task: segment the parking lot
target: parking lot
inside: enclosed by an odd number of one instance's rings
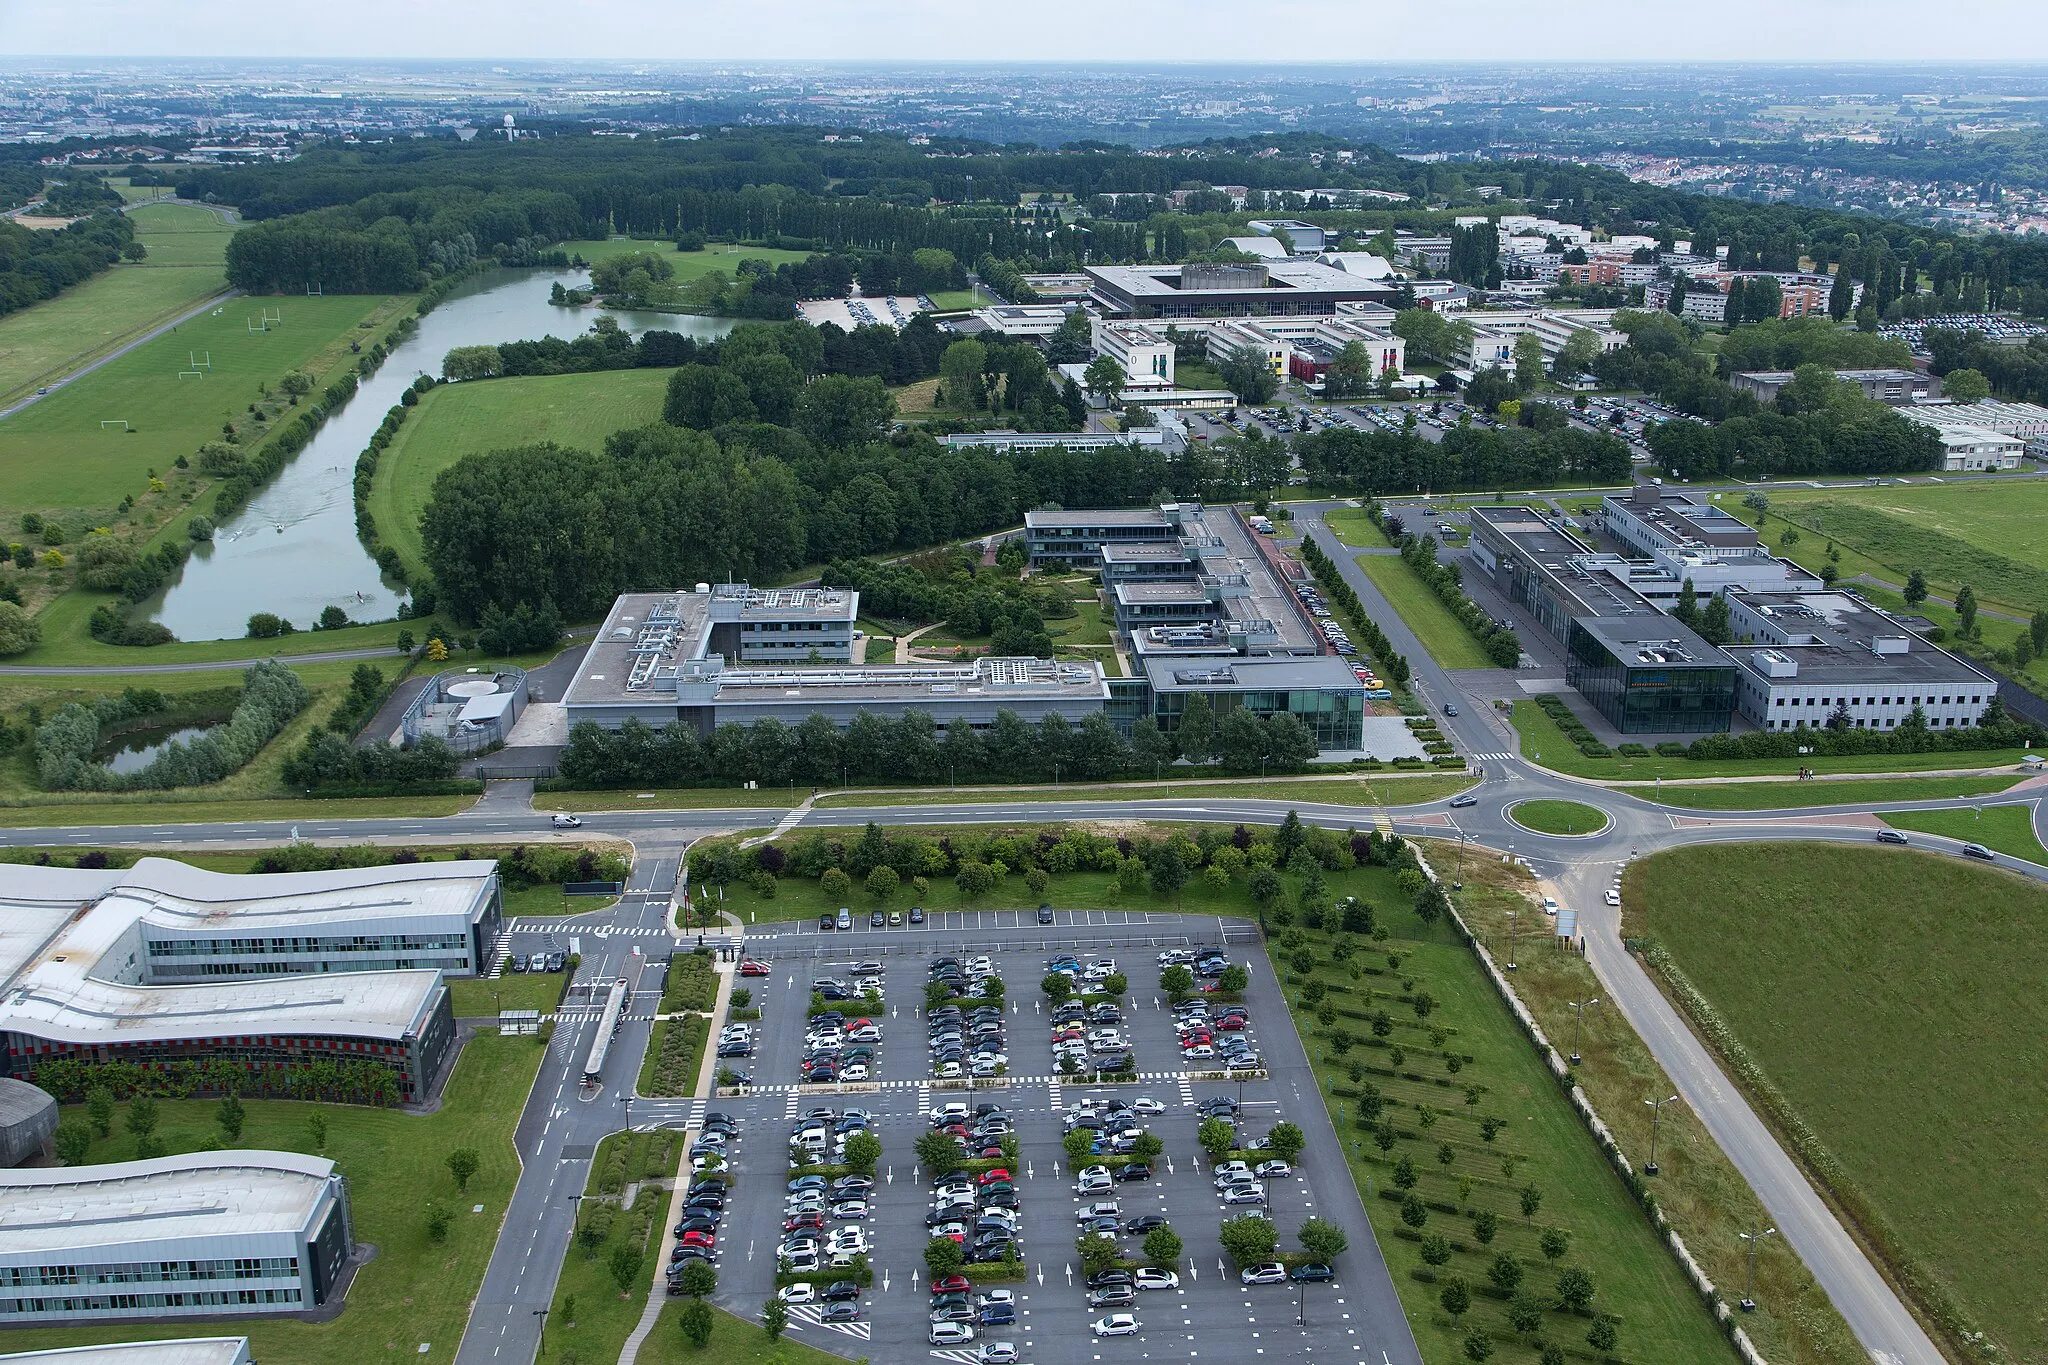
[[[749,1069],[761,1085],[709,1103],[738,1133],[728,1150],[738,1177],[718,1238],[719,1303],[752,1321],[777,1286],[777,1246],[783,1242],[792,1132],[802,1115],[837,1137],[849,1112],[883,1143],[866,1218],[822,1218],[821,1252],[842,1228],[840,1247],[868,1245],[874,1280],[848,1308],[815,1300],[790,1307],[790,1330],[806,1343],[851,1357],[978,1361],[984,1345],[1014,1342],[1018,1362],[1271,1356],[1277,1359],[1418,1359],[1273,978],[1250,926],[1203,917],[1060,911],[1049,927],[1028,911],[931,916],[926,925],[823,933],[815,928],[748,939],[748,955],[769,970],[746,981],[763,1013]],[[1014,1204],[1021,1279],[977,1286],[1010,1293],[973,1339],[935,1346],[930,1339],[933,1299],[924,1260],[936,1173],[921,1168],[914,1145],[947,1103],[966,1106],[995,1105],[1003,1117],[986,1130],[1015,1136]],[[1350,1240],[1333,1282],[1244,1286],[1222,1256],[1217,1229],[1229,1213],[1196,1139],[1200,1104],[1239,1096],[1242,1137],[1261,1136],[1283,1117],[1301,1125],[1310,1139],[1292,1174],[1263,1182],[1283,1252],[1298,1249],[1293,1234],[1311,1214],[1339,1223]],[[1158,989],[1160,952],[1207,949],[1249,969],[1246,1029],[1268,1077],[1239,1083],[1191,1079],[1223,1058],[1185,1058],[1175,1015]],[[1003,1023],[1010,1075],[971,1090],[934,1082],[924,999],[937,960],[981,958],[1005,981]],[[1070,955],[1085,969],[1112,958],[1129,983],[1117,1026],[1139,1080],[1102,1086],[1054,1071],[1052,1010],[1039,985],[1053,960]],[[1185,1243],[1175,1288],[1139,1289],[1132,1304],[1092,1307],[1075,1247],[1078,1211],[1098,1199],[1115,1200],[1123,1255],[1141,1261],[1143,1236],[1121,1228],[1147,1215],[1165,1219]],[[814,980],[878,978],[884,997],[874,1079],[861,1085],[798,1082]],[[1162,1142],[1150,1177],[1080,1194],[1062,1140],[1070,1119],[1149,1099],[1137,1122]],[[1097,1337],[1090,1326],[1110,1311],[1134,1312],[1140,1330],[1128,1337]],[[1001,1214],[966,1231],[1000,1247]]]

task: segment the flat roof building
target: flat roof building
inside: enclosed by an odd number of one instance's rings
[[[1762,730],[1821,728],[1833,723],[1855,729],[1894,730],[1919,710],[1930,730],[1968,728],[1976,724],[1997,691],[1996,680],[1955,655],[1917,637],[1900,622],[1845,592],[1753,593],[1729,592],[1730,626],[1738,642],[1725,649],[1739,667],[1737,710]]]
[[[1247,225],[1254,233],[1269,237],[1285,234],[1288,245],[1294,254],[1314,255],[1327,249],[1333,234],[1321,228],[1305,222],[1289,219],[1260,219],[1247,221]]]
[[[1938,426],[1947,425],[1972,427],[2018,438],[2030,444],[2048,439],[2048,408],[2033,403],[1987,400],[1968,404],[1945,404],[1916,410],[1909,415]]]
[[[246,1337],[195,1337],[148,1341],[80,1345],[0,1355],[0,1362],[18,1362],[22,1365],[255,1365]]]
[[[1189,657],[1148,657],[1141,664],[1151,716],[1165,734],[1176,733],[1189,698],[1199,695],[1207,700],[1219,721],[1231,710],[1241,708],[1262,719],[1284,713],[1299,719],[1322,750],[1354,750],[1361,747],[1365,710],[1364,687],[1345,660],[1335,656],[1269,657],[1215,658]]]
[[[1857,385],[1865,397],[1894,406],[1904,406],[1940,397],[1940,382],[1931,375],[1917,371],[1893,368],[1843,369],[1832,371],[1837,379]],[[1793,381],[1794,371],[1736,372],[1729,379],[1736,391],[1751,393],[1761,404],[1775,402],[1778,392]]]
[[[339,1291],[354,1245],[346,1183],[329,1159],[276,1151],[219,1151],[102,1165],[0,1171],[0,1321],[17,1324],[299,1313],[328,1302]]]
[[[1905,409],[1904,416],[1934,429],[1943,443],[1945,472],[1977,472],[2017,469],[2031,439],[2037,439],[2046,426],[2035,428],[2023,413],[2004,411],[1991,413],[1995,427],[1972,423],[1965,414],[1979,408],[2012,409],[2029,407],[2034,405],[1977,404],[1966,407],[1942,405]],[[2031,427],[2038,433],[2031,437],[2019,433]]]
[[[234,875],[147,857],[126,871],[0,865],[0,970],[6,982],[0,1013],[8,1074],[32,1081],[46,1065],[72,1059],[155,1064],[230,1061],[245,1071],[250,1092],[288,1082],[290,1070],[323,1062],[373,1062],[393,1073],[396,1099],[421,1100],[431,1090],[455,1036],[445,976],[478,974],[499,931],[502,907],[494,862],[427,863],[325,872]]]
[[[1181,318],[1315,314],[1334,315],[1340,303],[1389,301],[1395,293],[1385,282],[1366,280],[1311,260],[1288,260],[1249,264],[1205,263],[1086,267],[1094,283],[1090,298],[1109,314],[1139,318]]]

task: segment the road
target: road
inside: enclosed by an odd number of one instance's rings
[[[245,668],[268,659],[294,664],[396,657],[393,648],[374,647],[360,649],[327,651],[288,655],[271,655],[212,661],[151,664],[142,663],[67,666],[51,665],[0,665],[0,676],[56,676],[156,674],[173,674]]]

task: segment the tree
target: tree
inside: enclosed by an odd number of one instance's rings
[[[1918,607],[1926,601],[1929,593],[1928,579],[1923,571],[1916,569],[1910,572],[1903,593],[1904,600],[1909,606]]]
[[[40,641],[40,625],[20,606],[10,601],[0,601],[0,656],[9,656],[26,651]]]
[[[1483,1209],[1474,1216],[1473,1223],[1474,1238],[1482,1245],[1490,1245],[1497,1235],[1499,1219],[1497,1214],[1492,1209]]]
[[[158,1123],[159,1113],[157,1102],[153,1097],[137,1093],[129,1102],[126,1123],[127,1130],[138,1139],[144,1138],[153,1133]]]
[[[1247,890],[1263,912],[1284,894],[1285,886],[1280,876],[1270,868],[1261,867],[1253,870],[1247,879]]]
[[[1525,332],[1516,338],[1513,349],[1515,382],[1518,388],[1525,392],[1541,385],[1544,375],[1544,359],[1541,340],[1532,333]]]
[[[1206,763],[1213,753],[1214,737],[1214,715],[1210,704],[1205,694],[1196,693],[1189,695],[1183,711],[1180,724],[1174,735],[1181,757],[1194,764]]]
[[[887,864],[883,864],[872,869],[867,875],[864,881],[865,890],[875,900],[884,901],[895,894],[900,884],[900,877],[896,870]]]
[[[869,1131],[861,1130],[849,1136],[844,1149],[845,1164],[858,1173],[872,1175],[882,1153],[881,1140]]]
[[[965,1152],[957,1138],[947,1132],[927,1131],[916,1139],[914,1150],[918,1160],[930,1173],[939,1174],[955,1169],[965,1158]]]
[[[987,896],[995,886],[993,870],[988,864],[975,861],[962,864],[955,878],[956,883],[965,902],[979,901]]]
[[[1198,1129],[1198,1143],[1213,1161],[1219,1159],[1235,1145],[1235,1131],[1233,1125],[1221,1118],[1212,1116],[1201,1123]]]
[[[1524,1187],[1519,1196],[1520,1207],[1526,1221],[1533,1220],[1534,1215],[1540,1208],[1543,1196],[1539,1187],[1532,1184]]]
[[[1278,1159],[1293,1163],[1305,1147],[1306,1139],[1303,1130],[1292,1122],[1282,1121],[1274,1125],[1269,1135],[1270,1148]]]
[[[1551,1228],[1546,1230],[1539,1236],[1539,1248],[1547,1260],[1554,1262],[1561,1259],[1569,1251],[1569,1234],[1561,1229]]]
[[[1700,636],[1711,644],[1722,645],[1729,643],[1734,638],[1730,621],[1730,608],[1724,593],[1716,592],[1702,612],[1698,629]]]
[[[1428,1220],[1428,1211],[1422,1200],[1411,1190],[1404,1198],[1401,1204],[1400,1215],[1404,1225],[1417,1230],[1425,1226]],[[1392,1134],[1391,1125],[1387,1125],[1382,1131]]]
[[[217,1123],[230,1143],[240,1140],[246,1118],[244,1106],[237,1095],[230,1093],[222,1098],[217,1107]]]
[[[445,1240],[452,1225],[453,1218],[451,1212],[438,1202],[427,1205],[425,1220],[425,1229],[431,1241],[437,1244]],[[138,1141],[138,1152],[143,1144]]]
[[[469,1179],[476,1173],[480,1163],[479,1154],[472,1148],[458,1148],[449,1152],[445,1159],[446,1165],[457,1182],[458,1190],[465,1190]]]
[[[1249,975],[1247,970],[1242,964],[1232,963],[1224,968],[1218,978],[1218,986],[1224,992],[1241,993],[1249,987]]]
[[[939,1277],[956,1273],[964,1263],[964,1252],[960,1244],[948,1236],[936,1236],[928,1239],[923,1259],[933,1277]]]
[[[1837,267],[1828,300],[1827,309],[1829,316],[1837,323],[1844,321],[1851,313],[1854,302],[1854,294],[1850,270],[1846,261]]]
[[[1959,633],[1966,637],[1973,637],[1976,633],[1976,620],[1978,607],[1976,595],[1972,586],[1966,583],[1960,586],[1956,595],[1955,604]]]
[[[788,1319],[787,1306],[779,1296],[771,1295],[764,1303],[762,1311],[762,1321],[764,1332],[770,1342],[778,1342],[786,1327]]]
[[[1469,1286],[1464,1277],[1452,1277],[1439,1293],[1439,1303],[1456,1323],[1471,1306],[1471,1296]]]
[[[110,1134],[114,1110],[114,1097],[112,1091],[104,1086],[94,1086],[87,1094],[87,1119],[96,1138],[104,1139]]]
[[[1243,343],[1227,350],[1218,362],[1218,369],[1225,386],[1246,405],[1257,406],[1268,402],[1277,390],[1278,380],[1270,360],[1262,347]]]
[[[1462,1347],[1463,1352],[1467,1359],[1476,1362],[1484,1362],[1494,1354],[1494,1345],[1491,1335],[1483,1329],[1475,1328],[1464,1336]]]
[[[983,374],[988,358],[987,348],[979,341],[964,339],[948,345],[940,360],[940,377],[946,404],[955,410],[971,411],[983,406]]]
[[[1277,1245],[1277,1228],[1270,1219],[1250,1217],[1236,1217],[1223,1222],[1219,1231],[1219,1239],[1225,1251],[1239,1266],[1271,1259]]]
[[[1515,1293],[1507,1305],[1506,1313],[1510,1324],[1517,1332],[1525,1335],[1538,1329],[1543,1322],[1544,1309],[1540,1300],[1526,1290],[1522,1290]]]
[[[1618,1334],[1614,1319],[1610,1316],[1604,1315],[1596,1319],[1588,1331],[1586,1339],[1590,1347],[1604,1355],[1610,1355],[1617,1345]]]
[[[1085,1233],[1077,1238],[1076,1251],[1086,1273],[1093,1274],[1116,1264],[1120,1258],[1120,1249],[1115,1238],[1103,1233]]]
[[[1347,1249],[1349,1239],[1340,1227],[1320,1218],[1311,1217],[1302,1224],[1298,1236],[1302,1248],[1314,1261],[1325,1263],[1333,1261]]]
[[[1105,405],[1114,401],[1127,385],[1127,375],[1122,365],[1112,356],[1103,354],[1090,361],[1083,373],[1083,386],[1090,397]]]
[[[693,1260],[686,1263],[677,1280],[677,1286],[686,1296],[701,1299],[715,1292],[717,1285],[717,1270],[707,1261]]]
[[[820,890],[829,900],[842,901],[849,897],[853,886],[851,877],[844,869],[833,867],[825,870],[820,877]]]
[[[1189,869],[1174,840],[1169,840],[1154,853],[1149,870],[1151,886],[1154,892],[1161,895],[1172,894],[1179,906],[1181,892],[1189,878]]]
[[[1452,1248],[1448,1239],[1439,1234],[1427,1234],[1420,1239],[1420,1253],[1425,1263],[1433,1267],[1446,1264],[1452,1255]]]
[[[57,1155],[68,1166],[78,1166],[86,1163],[94,1139],[89,1125],[72,1121],[59,1124],[54,1135],[54,1144]]]
[[[1143,1244],[1143,1250],[1150,1264],[1162,1268],[1170,1268],[1177,1264],[1184,1249],[1182,1239],[1168,1226],[1161,1226],[1146,1234]]]
[[[1194,977],[1191,969],[1181,963],[1168,967],[1161,972],[1160,987],[1172,1001],[1177,1002],[1192,992],[1194,988]]]
[[[643,1263],[643,1254],[640,1247],[630,1242],[621,1242],[613,1245],[607,1256],[607,1270],[622,1297],[629,1295]]]
[[[1057,1005],[1067,1000],[1073,993],[1073,979],[1067,972],[1050,972],[1042,979],[1041,990],[1051,1004]]]
[[[1944,395],[1959,403],[1975,403],[1986,399],[1991,391],[1991,386],[1986,376],[1976,369],[1965,368],[1951,370],[1941,377]]]
[[[683,1335],[694,1348],[701,1351],[707,1348],[715,1327],[715,1317],[711,1306],[701,1300],[693,1300],[683,1306],[678,1315],[678,1324]]]
[[[1677,601],[1672,613],[1675,618],[1690,628],[1696,625],[1699,614],[1696,589],[1692,578],[1688,576],[1682,582]]]
[[[1096,1130],[1084,1127],[1078,1127],[1065,1134],[1062,1140],[1062,1147],[1068,1159],[1071,1168],[1077,1168],[1086,1162],[1092,1154]]]
[[[1583,1312],[1587,1310],[1594,1296],[1594,1283],[1590,1272],[1579,1266],[1570,1266],[1559,1271],[1556,1283],[1556,1293],[1559,1305],[1564,1311]]]
[[[824,375],[806,385],[795,406],[794,428],[817,446],[836,449],[850,448],[882,439],[895,415],[897,403],[879,378]]]
[[[1489,1280],[1505,1295],[1512,1295],[1519,1286],[1523,1277],[1524,1269],[1519,1260],[1506,1250],[1496,1254],[1488,1269]]]

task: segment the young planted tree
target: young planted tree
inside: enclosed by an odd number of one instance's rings
[[[237,1095],[231,1093],[220,1099],[216,1113],[217,1122],[229,1143],[239,1141],[244,1127],[246,1116],[244,1106]]]
[[[1439,1292],[1439,1303],[1456,1323],[1471,1306],[1471,1295],[1469,1286],[1463,1277],[1452,1277]]]
[[[1342,1229],[1333,1223],[1320,1218],[1311,1217],[1302,1224],[1298,1237],[1304,1252],[1317,1262],[1330,1263],[1348,1248],[1348,1238]]]
[[[78,1166],[86,1163],[93,1141],[92,1131],[88,1125],[75,1122],[66,1122],[59,1125],[53,1139],[55,1151],[66,1166]]]
[[[1092,1154],[1093,1130],[1083,1127],[1078,1127],[1065,1134],[1062,1140],[1062,1146],[1070,1164],[1070,1168],[1077,1168],[1087,1162]]]
[[[1559,1306],[1563,1310],[1576,1313],[1587,1311],[1594,1296],[1594,1283],[1590,1272],[1579,1266],[1571,1266],[1560,1271],[1556,1283],[1556,1294]]]
[[[640,1271],[644,1258],[641,1249],[629,1242],[621,1242],[612,1246],[607,1256],[607,1269],[621,1296],[625,1297],[629,1295]]]
[[[126,1124],[127,1130],[140,1141],[154,1133],[159,1119],[158,1103],[152,1096],[136,1094],[129,1102]]]
[[[1217,1117],[1209,1117],[1202,1122],[1197,1133],[1198,1143],[1213,1161],[1218,1160],[1234,1145],[1236,1139],[1234,1127],[1224,1119]]]
[[[457,1148],[447,1154],[445,1162],[456,1182],[459,1190],[466,1191],[468,1180],[473,1177],[480,1165],[479,1154],[472,1148]]]
[[[880,1139],[869,1131],[861,1130],[849,1136],[844,1149],[845,1163],[855,1172],[871,1176],[882,1153],[882,1145]]]
[[[957,1138],[948,1133],[928,1131],[918,1137],[914,1145],[916,1156],[928,1172],[939,1174],[955,1169],[965,1158],[964,1150]]]
[[[1269,1134],[1269,1144],[1273,1154],[1279,1159],[1293,1164],[1305,1147],[1307,1138],[1299,1126],[1287,1121],[1283,1121],[1274,1125]]]
[[[678,1316],[679,1327],[684,1337],[696,1349],[701,1351],[707,1348],[715,1327],[715,1316],[711,1307],[700,1300],[693,1300],[683,1306]]]
[[[104,1086],[94,1086],[87,1096],[87,1118],[95,1137],[101,1139],[108,1137],[112,1126],[115,1103],[112,1091]]]
[[[677,1286],[686,1296],[701,1299],[715,1292],[717,1284],[717,1272],[710,1263],[700,1260],[692,1260],[687,1262],[678,1277]]]
[[[764,1333],[771,1343],[778,1342],[786,1327],[788,1320],[787,1305],[777,1296],[771,1295],[764,1303],[762,1311],[762,1321]]]
[[[960,1244],[945,1236],[935,1236],[928,1240],[923,1256],[928,1271],[936,1278],[956,1273],[964,1263],[964,1251]]]
[[[1277,1245],[1277,1230],[1270,1219],[1239,1217],[1222,1222],[1219,1232],[1219,1239],[1224,1249],[1238,1265],[1245,1265],[1272,1259]]]
[[[1092,1274],[1115,1265],[1120,1259],[1121,1254],[1116,1239],[1104,1233],[1081,1234],[1077,1239],[1076,1252],[1088,1274]]]
[[[1146,1234],[1143,1249],[1148,1261],[1159,1268],[1170,1269],[1176,1265],[1184,1249],[1182,1239],[1168,1226],[1161,1226]]]

